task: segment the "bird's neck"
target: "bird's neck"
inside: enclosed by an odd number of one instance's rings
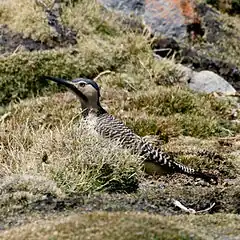
[[[103,107],[102,109],[102,107],[99,102],[96,106],[83,106],[82,104],[82,114],[83,118],[86,118],[89,114],[93,114],[97,116],[101,115],[107,112],[106,111]]]

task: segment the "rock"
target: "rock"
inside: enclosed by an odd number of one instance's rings
[[[108,9],[114,9],[116,10],[124,13],[127,14],[133,13],[137,15],[141,15],[144,14],[145,8],[145,1],[143,0],[105,0],[98,0],[98,2]]]
[[[189,83],[189,88],[196,91],[201,92],[211,93],[212,92],[220,92],[226,94],[235,94],[236,92],[236,90],[226,81],[223,78],[216,74],[210,71],[202,71],[200,72],[194,72],[192,76],[192,78]]]
[[[190,66],[192,69],[199,72],[203,70],[208,70],[213,72],[224,78],[227,81],[238,91],[240,90],[240,69],[235,65],[231,63],[216,59],[209,56],[191,48],[183,48],[182,47],[180,55],[175,55],[177,60],[182,62],[182,64]]]
[[[211,48],[219,39],[223,39],[228,37],[232,37],[225,29],[222,22],[219,19],[220,13],[203,2],[195,6],[194,0],[132,0],[98,0],[98,2],[108,9],[113,9],[128,15],[134,14],[143,18],[145,25],[147,25],[152,32],[160,36],[153,40],[152,47],[154,53],[162,57],[170,57],[174,55],[176,60],[196,71],[208,70],[212,71],[225,79],[238,91],[240,90],[240,71],[239,67],[229,61],[225,61],[221,59],[217,59],[210,55]],[[208,43],[212,43],[212,45],[201,46],[201,49],[191,44],[187,44],[181,45],[182,41],[185,36],[189,36],[204,35],[202,24],[206,30],[204,37]],[[187,76],[184,72],[181,82],[187,82],[191,76],[191,71],[188,71]],[[136,26],[136,22],[132,25]],[[238,36],[234,36],[235,40]]]
[[[157,35],[163,35],[167,37],[174,37],[178,39],[182,39],[186,37],[192,32],[203,35],[203,32],[201,26],[201,22],[196,10],[195,2],[192,0],[141,0],[98,0],[98,2],[108,9],[113,9],[122,12],[127,15],[133,13],[138,16],[142,16],[145,25],[148,26],[151,32]]]

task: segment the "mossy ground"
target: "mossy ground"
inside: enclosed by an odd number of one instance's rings
[[[237,236],[239,207],[240,134],[240,128],[236,121],[232,121],[233,103],[226,99],[217,98],[213,95],[195,93],[180,85],[182,74],[173,60],[159,60],[154,58],[151,48],[151,41],[148,34],[132,30],[115,15],[107,12],[92,1],[64,1],[61,18],[61,23],[77,31],[77,44],[69,46],[54,47],[56,32],[48,26],[45,13],[41,5],[27,0],[21,2],[13,0],[0,5],[0,19],[13,31],[23,33],[25,37],[29,37],[47,44],[55,49],[29,52],[21,47],[0,57],[0,101],[1,105],[0,114],[0,227],[6,229],[3,233],[3,238],[35,239],[45,237],[49,239],[89,238],[134,239],[224,239],[224,236]],[[139,156],[132,156],[128,151],[122,150],[108,141],[92,136],[82,127],[79,104],[71,93],[56,93],[63,90],[39,78],[43,75],[50,75],[70,79],[78,76],[93,78],[106,69],[112,71],[97,80],[101,88],[103,106],[112,114],[123,121],[141,136],[152,135],[154,144],[159,145],[165,150],[176,154],[179,160],[190,166],[216,172],[220,179],[219,185],[214,186],[177,174],[170,176],[149,176],[145,174]],[[209,206],[213,202],[217,203],[211,213],[222,213],[215,215],[191,216],[187,215],[166,217],[163,216],[183,213],[171,203],[174,198],[187,206],[200,210]],[[218,154],[220,158],[214,158],[198,155],[198,151],[203,149]],[[152,173],[159,173],[156,166],[144,166]],[[121,211],[121,213],[100,213],[95,210]],[[44,230],[45,226],[41,219],[50,219],[47,223],[50,227]],[[144,211],[159,214],[156,216],[140,213]],[[21,14],[15,15],[20,3],[22,10]],[[40,224],[27,224],[39,220]],[[52,3],[45,1],[49,8]],[[80,214],[87,211],[92,213]],[[19,228],[15,226],[24,224]],[[182,150],[189,152],[184,154]]]
[[[22,227],[13,229],[3,234],[1,239],[15,239],[15,235],[20,239],[125,239],[131,240],[136,239],[152,239],[163,240],[167,239],[171,240],[204,239],[225,239],[224,237],[228,236],[232,240],[239,232],[235,230],[238,226],[239,217],[232,215],[226,215],[218,214],[209,216],[207,219],[203,216],[187,216],[185,215],[164,217],[145,213],[135,213],[131,212],[119,213],[94,212],[96,213],[74,214],[67,217],[55,217],[55,219],[40,221],[36,223],[28,224]]]
[[[195,181],[190,177],[178,175],[148,177],[143,171],[141,162],[137,156],[133,156],[127,151],[119,149],[107,141],[89,135],[81,126],[81,116],[79,116],[79,104],[71,93],[67,92],[23,101],[5,108],[5,114],[1,116],[1,149],[0,153],[1,163],[1,177],[0,186],[1,198],[0,202],[1,208],[1,225],[5,228],[29,222],[29,219],[49,218],[49,214],[54,216],[60,212],[68,211],[67,216],[73,211],[81,211],[79,212],[102,210],[109,211],[145,211],[157,214],[169,215],[182,213],[173,204],[173,199],[178,200],[187,206],[199,210],[209,207],[212,202],[217,203],[211,212],[232,213],[239,214],[239,207],[238,200],[240,195],[239,182],[239,134],[232,137],[213,137],[204,139],[186,136],[170,136],[161,147],[169,152],[180,153],[179,160],[190,166],[213,170],[220,176],[220,184],[211,186],[201,181]],[[221,158],[215,159],[198,156],[197,151],[203,149],[219,154]],[[146,166],[150,173],[159,173],[156,166]],[[179,237],[177,228],[168,236],[175,236]],[[183,149],[191,152],[191,155],[181,153]],[[107,98],[103,102],[107,104]],[[125,109],[126,114],[130,113]]]

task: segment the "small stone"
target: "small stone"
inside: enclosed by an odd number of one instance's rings
[[[203,71],[199,72],[194,72],[192,76],[192,78],[189,83],[189,88],[196,91],[201,92],[209,93],[214,92],[218,92],[226,94],[235,94],[236,92],[236,90],[223,78],[213,72],[209,71]]]

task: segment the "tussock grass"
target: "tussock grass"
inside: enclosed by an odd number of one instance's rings
[[[11,174],[0,178],[0,190],[1,200],[0,198],[1,215],[5,213],[13,212],[16,210],[20,209],[24,206],[27,206],[29,203],[44,199],[48,195],[60,198],[64,196],[63,190],[62,192],[60,188],[58,188],[55,182],[42,176],[38,174],[33,175],[25,174]],[[8,167],[5,165],[1,164],[1,167]]]
[[[71,104],[60,104],[59,98],[52,98],[48,106],[49,97],[44,99],[33,101],[28,101],[28,105],[16,106],[11,111],[11,113],[5,120],[1,121],[1,131],[0,138],[1,146],[0,150],[1,168],[0,175],[3,177],[17,174],[23,175],[34,175],[44,177],[50,181],[54,181],[57,186],[61,189],[63,193],[72,194],[94,191],[117,191],[128,192],[135,191],[138,187],[138,180],[141,173],[141,162],[127,151],[122,150],[108,141],[93,136],[86,131],[83,125],[73,120],[78,117],[77,108],[72,108]],[[59,107],[54,110],[55,106]]]

